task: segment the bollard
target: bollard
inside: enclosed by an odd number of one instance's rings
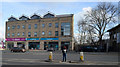
[[[50,52],[49,56],[49,60],[52,61],[52,52]]]
[[[83,52],[80,52],[80,61],[84,61],[84,57]]]

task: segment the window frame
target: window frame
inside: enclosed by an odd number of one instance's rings
[[[17,25],[17,29],[20,29],[20,25]]]
[[[31,29],[31,24],[29,24],[28,27],[28,29]]]
[[[49,23],[49,27],[52,27],[52,23]]]
[[[52,31],[49,31],[49,36],[53,35],[52,34]]]
[[[31,32],[28,32],[28,37],[31,37]],[[30,34],[30,35],[29,36],[29,34]]]
[[[55,23],[55,28],[58,28],[59,27],[59,23]]]
[[[45,35],[45,33],[46,32],[42,31],[42,35]]]

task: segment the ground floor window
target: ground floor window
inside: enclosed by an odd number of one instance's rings
[[[58,50],[58,42],[50,42],[46,43],[48,42],[44,42],[44,50],[49,50],[47,49],[53,48],[54,50]]]
[[[17,47],[24,48],[25,50],[25,43],[23,42],[17,42]]]
[[[65,45],[68,50],[69,48],[70,42],[68,41],[66,42],[61,42],[61,49],[65,48],[64,47]]]
[[[40,48],[40,42],[29,42],[29,49],[35,49],[39,50]]]
[[[8,49],[12,49],[10,48],[14,47],[14,42],[7,42],[7,45]]]

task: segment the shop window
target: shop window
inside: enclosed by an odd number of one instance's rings
[[[52,25],[52,23],[49,23],[49,27],[53,26]]]
[[[10,30],[10,26],[8,26],[8,30]]]
[[[29,24],[28,27],[28,29],[31,29],[31,24]]]
[[[28,37],[31,37],[31,32],[28,32]]]
[[[20,29],[20,25],[17,25],[17,29]]]
[[[58,31],[55,31],[55,36],[58,36]]]
[[[45,33],[46,32],[42,31],[42,35],[45,35]]]
[[[49,31],[49,35],[52,35],[52,33],[53,32]]]
[[[45,26],[45,24],[42,24],[42,28],[46,27]]]
[[[37,24],[36,25],[35,23],[34,28],[37,29]]]
[[[14,37],[14,33],[12,33],[13,38]]]
[[[56,28],[60,27],[58,25],[60,24],[56,23],[55,24],[55,28]]]
[[[34,32],[34,36],[37,37],[37,32]]]
[[[20,36],[20,33],[18,31],[17,35]]]
[[[22,25],[22,28],[25,29],[25,25]]]
[[[10,37],[10,33],[8,33],[7,36]]]

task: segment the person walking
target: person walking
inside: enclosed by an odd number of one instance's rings
[[[65,45],[62,51],[63,55],[63,61],[61,62],[65,62],[64,61],[66,62],[66,57],[67,50]]]

